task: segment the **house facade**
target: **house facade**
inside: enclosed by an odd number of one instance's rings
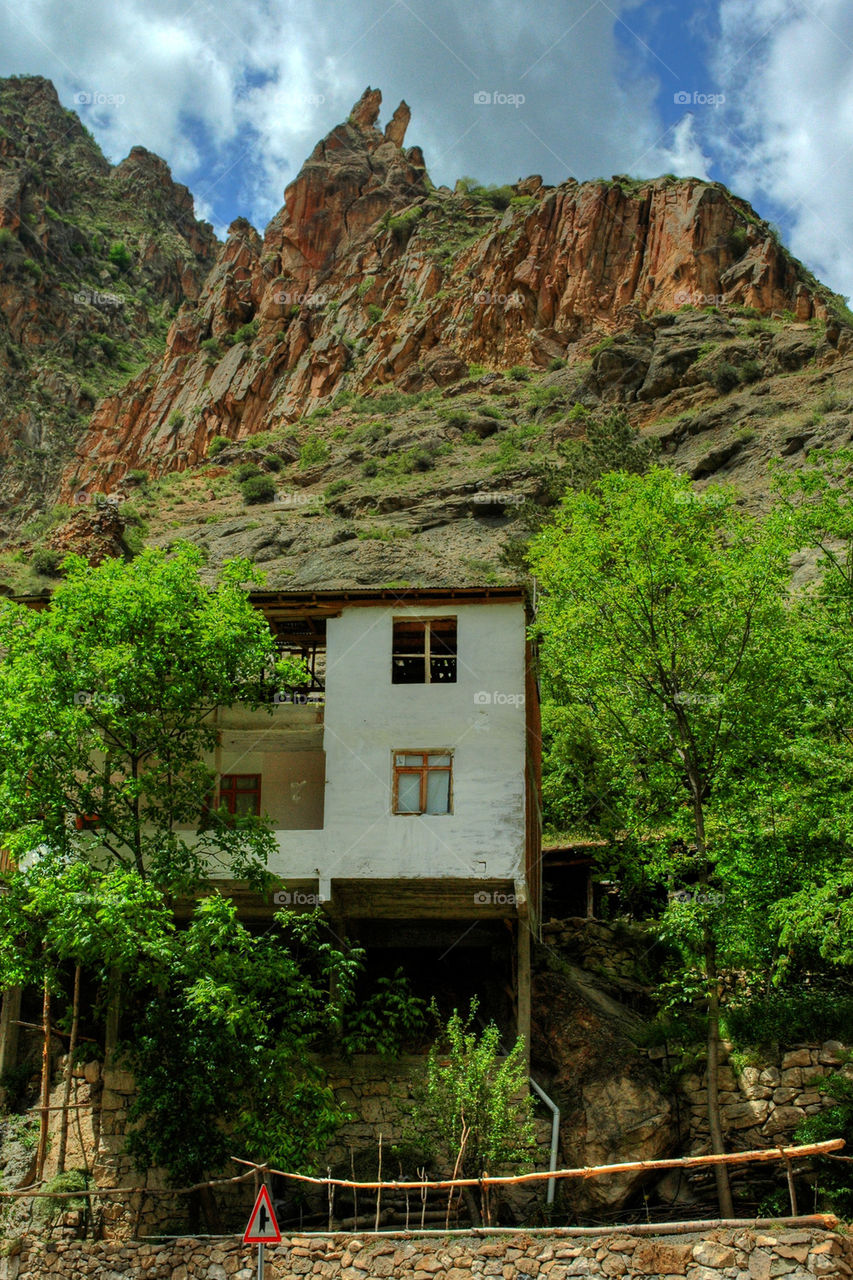
[[[269,620],[282,653],[303,658],[311,674],[308,684],[296,689],[270,686],[268,708],[251,711],[240,705],[218,712],[219,746],[211,763],[219,780],[219,801],[232,811],[264,814],[274,830],[278,849],[268,868],[282,882],[277,901],[296,907],[321,906],[341,931],[361,942],[376,959],[421,966],[435,981],[444,964],[449,986],[463,973],[511,995],[513,1022],[528,1037],[530,940],[538,929],[541,887],[539,801],[540,738],[537,689],[527,635],[528,613],[525,595],[519,588],[494,587],[460,590],[261,592],[251,598]],[[229,885],[245,914],[263,913],[264,905]]]

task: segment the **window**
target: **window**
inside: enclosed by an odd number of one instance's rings
[[[395,753],[393,757],[393,813],[401,815],[437,815],[450,813],[452,796],[452,754],[446,753],[418,752]]]
[[[456,683],[457,652],[457,618],[427,619],[406,619],[393,620],[392,684]]]
[[[220,797],[219,804],[227,810],[229,814],[236,816],[260,815],[261,783],[261,775],[221,775],[219,793]]]

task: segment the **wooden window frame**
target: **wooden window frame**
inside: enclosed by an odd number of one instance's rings
[[[448,615],[439,617],[397,617],[392,619],[392,684],[453,684],[457,682],[458,662],[458,615]],[[395,662],[396,658],[408,658],[416,656],[408,652],[398,652],[394,642],[396,628],[402,624],[411,627],[421,627],[424,639],[423,653],[424,667],[424,681],[396,680]],[[442,653],[434,656],[453,660],[453,679],[433,680],[431,671],[432,661],[432,638],[433,630],[442,624],[452,624],[457,650],[452,654]]]
[[[232,817],[248,816],[244,814],[238,814],[235,807],[238,790],[236,785],[225,786],[226,780],[247,779],[253,779],[255,784],[252,788],[244,788],[238,793],[245,796],[253,795],[255,799],[255,805],[254,816],[261,816],[261,796],[262,774],[238,774],[230,773],[220,775],[218,786],[218,808],[226,807],[228,814]]]
[[[447,816],[453,814],[453,770],[454,754],[450,749],[397,749],[392,752],[392,816],[415,817],[434,817]],[[448,808],[440,814],[431,814],[426,811],[428,778],[431,773],[445,773],[449,774],[448,791]],[[398,792],[400,775],[420,775],[419,808],[417,812],[399,809],[399,797]],[[396,758],[401,755],[406,757],[421,756],[421,765],[397,765]],[[431,765],[427,763],[430,756],[447,756],[449,761],[448,765]]]

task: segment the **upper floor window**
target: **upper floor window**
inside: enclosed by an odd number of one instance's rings
[[[219,788],[220,808],[225,808],[229,814],[236,816],[261,815],[261,775],[242,775],[230,774],[221,776]]]
[[[393,625],[392,670],[392,684],[415,684],[456,682],[457,660],[457,621],[455,617],[434,619],[395,619]]]
[[[451,812],[452,792],[452,755],[448,753],[416,751],[394,754],[393,812],[397,814],[410,815],[426,814],[431,815],[447,814]]]

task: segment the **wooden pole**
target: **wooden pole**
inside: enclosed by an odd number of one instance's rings
[[[42,1182],[47,1153],[50,1095],[50,1041],[51,1037],[50,1016],[51,1003],[49,981],[46,973],[43,982],[43,1016],[42,1023],[43,1035],[40,1104],[40,1124],[36,1163],[36,1182]]]
[[[67,1056],[64,1084],[59,1146],[57,1166],[57,1172],[61,1174],[65,1171],[68,1133],[70,1099],[73,1075],[73,1060],[76,1049],[79,1024],[81,967],[78,963],[75,968],[73,994],[71,1032]]]
[[[427,1188],[435,1190],[446,1190],[452,1187],[478,1187],[482,1185],[516,1185],[541,1182],[553,1178],[583,1178],[666,1169],[701,1168],[712,1166],[716,1163],[734,1164],[777,1161],[781,1158],[796,1158],[814,1155],[822,1156],[845,1147],[845,1141],[839,1138],[807,1145],[698,1156],[679,1157],[650,1161],[624,1162],[610,1165],[538,1172],[511,1176],[487,1176],[476,1178],[413,1181],[407,1182],[388,1181],[383,1183],[321,1178],[268,1168],[268,1173],[314,1185],[325,1185],[330,1182],[339,1187],[369,1190],[387,1189],[400,1191]],[[233,1162],[251,1168],[255,1167],[252,1162],[231,1156]]]

